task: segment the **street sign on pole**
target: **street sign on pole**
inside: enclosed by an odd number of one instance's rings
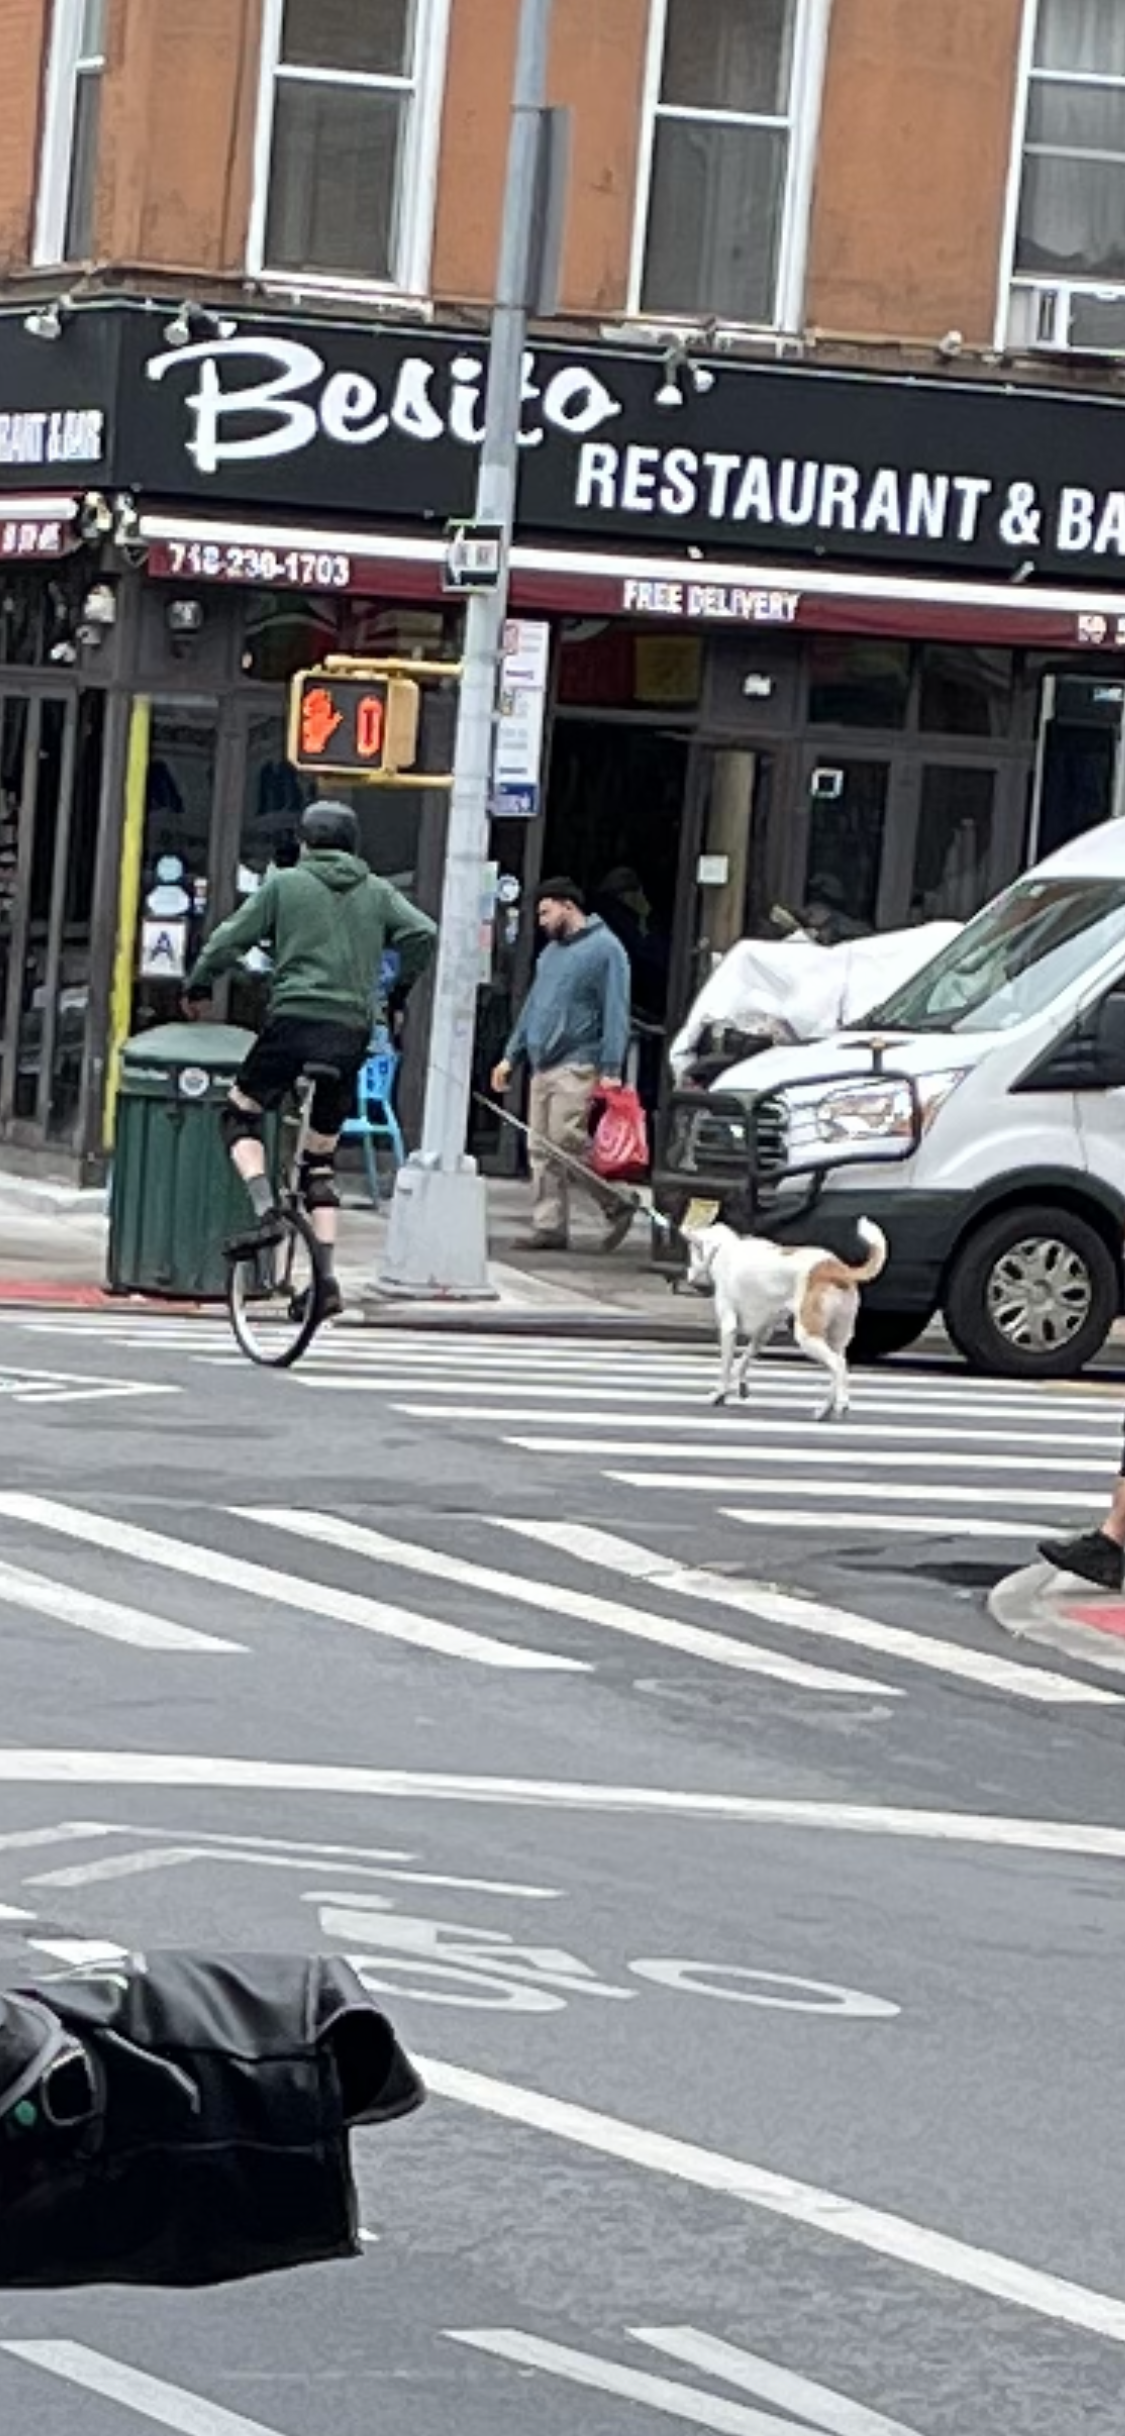
[[[498,588],[503,578],[505,534],[502,526],[460,522],[447,528],[447,551],[443,571],[443,590],[452,594],[490,593]]]
[[[472,530],[501,534],[498,581],[489,592],[471,592],[466,611],[463,668],[441,910],[421,1148],[398,1171],[378,1289],[391,1296],[490,1298],[487,1248],[487,1205],[484,1181],[466,1150],[480,961],[482,879],[488,855],[498,690],[507,611],[508,569],[515,509],[528,313],[550,290],[562,232],[559,126],[545,107],[552,0],[521,0],[496,296],[492,317],[484,430]]]

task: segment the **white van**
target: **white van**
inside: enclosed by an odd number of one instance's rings
[[[656,1182],[656,1201],[682,1220],[688,1205],[730,1204],[736,1173],[750,1177],[750,1224],[781,1240],[824,1241],[848,1255],[860,1214],[878,1221],[891,1244],[888,1268],[866,1298],[857,1350],[869,1356],[903,1349],[939,1311],[956,1346],[975,1370],[1028,1378],[1073,1376],[1096,1354],[1122,1307],[1125,1270],[1125,819],[1083,834],[1016,882],[856,1030],[810,1045],[770,1050],[729,1069],[706,1095],[676,1095]]]

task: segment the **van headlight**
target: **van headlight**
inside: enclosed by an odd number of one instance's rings
[[[915,1135],[915,1106],[924,1134],[954,1089],[970,1069],[947,1069],[917,1078],[914,1095],[904,1078],[873,1073],[852,1077],[835,1085],[788,1086],[780,1096],[784,1099],[787,1118],[787,1167],[815,1166],[827,1154],[853,1151],[893,1157],[907,1155]]]
[[[910,1138],[914,1124],[914,1107],[909,1087],[902,1079],[873,1077],[868,1081],[849,1083],[822,1096],[816,1110],[816,1131],[822,1142],[835,1145],[866,1140],[901,1141]],[[917,1078],[915,1087],[922,1132],[927,1132],[940,1109],[968,1070],[952,1069]]]

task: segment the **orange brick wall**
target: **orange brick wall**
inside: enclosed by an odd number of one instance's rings
[[[98,177],[97,250],[103,260],[217,271],[240,269],[245,261],[261,31],[261,0],[112,0]]]
[[[978,344],[992,333],[1023,0],[834,0],[811,228],[806,319],[828,332],[937,338],[953,327]],[[239,274],[245,264],[263,0],[110,0],[98,178],[96,251],[100,260],[185,274]],[[573,108],[573,155],[563,279],[563,308],[598,320],[622,311],[627,295],[649,0],[555,0],[550,98]],[[495,270],[518,0],[453,0],[435,232],[433,287],[438,303],[487,299]],[[27,262],[32,224],[49,0],[0,0],[0,270]]]
[[[39,146],[41,99],[45,72],[46,14],[43,0],[0,0],[0,268],[11,268],[26,262],[31,252]]]
[[[551,59],[550,101],[573,107],[572,159],[563,279],[563,306],[576,314],[608,315],[622,310],[626,294],[632,237],[640,104],[648,21],[648,0],[556,0]],[[438,298],[486,299],[491,292],[495,274],[518,0],[453,0],[434,258],[433,290]]]
[[[993,331],[1023,0],[836,0],[831,30],[811,233],[806,319],[828,331],[898,334],[936,340],[955,327],[972,343],[990,343]]]

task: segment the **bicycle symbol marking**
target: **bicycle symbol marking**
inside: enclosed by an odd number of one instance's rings
[[[350,1889],[305,1896],[317,1909],[323,1936],[348,1950],[348,1957],[370,1992],[453,2008],[545,2014],[564,2010],[572,1998],[592,1997],[611,2002],[633,2002],[644,1990],[603,1980],[583,1961],[563,1948],[520,1943],[507,1932],[396,1912],[390,1898]],[[756,1967],[686,1958],[631,1959],[624,1967],[633,1978],[666,1991],[766,2009],[806,2013],[832,2020],[887,2020],[898,2016],[901,2007],[888,1999],[841,1985]]]

